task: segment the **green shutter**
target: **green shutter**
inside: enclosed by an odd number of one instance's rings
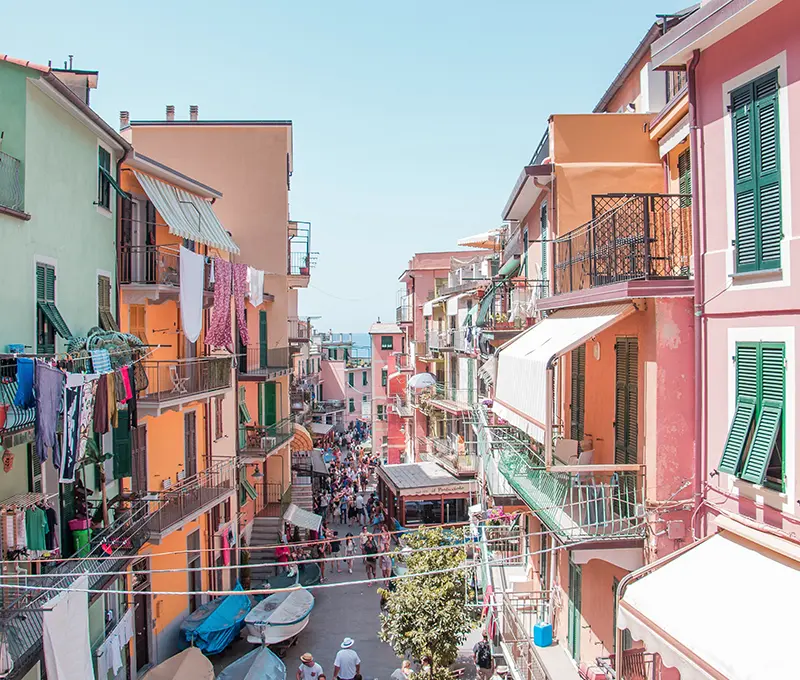
[[[754,85],[755,107],[754,116],[756,143],[757,211],[760,241],[760,269],[775,269],[780,267],[780,248],[782,235],[781,212],[781,195],[778,94],[777,70],[755,81]]]
[[[723,452],[718,465],[718,471],[730,474],[737,474],[739,466],[752,424],[756,408],[756,402],[744,397],[738,400]]]
[[[118,479],[132,476],[132,458],[131,431],[129,427],[129,411],[125,409],[118,412],[118,426],[113,429],[113,473],[114,479]]]
[[[355,412],[355,407],[354,400],[355,399],[351,398],[349,400],[349,412],[351,413]]]
[[[268,339],[267,316],[266,311],[261,310],[259,313],[259,349],[260,367],[265,369],[268,365]]]
[[[276,388],[277,386],[275,382],[264,383],[264,416],[265,420],[262,424],[266,426],[273,425],[277,422],[277,409],[278,409]]]
[[[691,206],[691,163],[690,150],[687,149],[679,154],[677,163],[678,165],[679,191],[682,196],[680,203],[682,208]]]
[[[38,263],[36,265],[36,301],[45,301],[45,288],[46,270],[46,266]]]
[[[368,380],[367,371],[363,371],[362,376],[362,384],[363,386],[367,386],[368,384]]]
[[[258,399],[257,404],[257,413],[259,424],[265,424],[264,413],[264,400],[263,396],[264,392],[264,386],[259,384],[257,391],[257,395]]]
[[[618,337],[616,343],[615,429],[615,464],[633,464],[637,462],[638,432],[638,339],[634,337]]]
[[[241,424],[245,424],[249,423],[252,419],[247,406],[246,399],[245,387],[240,385],[239,392],[239,415]]]
[[[242,504],[241,499],[244,498],[244,503],[248,497],[254,501],[257,499],[258,495],[255,489],[249,481],[243,477],[240,481],[240,488],[241,492],[240,496],[240,505]]]
[[[584,437],[585,391],[585,367],[586,359],[585,344],[573,350],[571,354],[571,439],[581,441]]]
[[[348,376],[348,384],[350,387],[354,387],[354,373],[349,371]]]
[[[734,175],[736,249],[736,268],[738,272],[754,271],[758,268],[755,197],[754,153],[755,149],[754,131],[752,121],[753,98],[752,83],[731,92]]]

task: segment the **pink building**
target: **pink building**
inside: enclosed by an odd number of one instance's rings
[[[371,376],[372,386],[371,390],[372,412],[371,418],[373,450],[380,451],[383,459],[390,464],[406,462],[407,453],[405,432],[406,428],[405,419],[396,411],[397,399],[405,394],[406,377],[401,368],[402,356],[406,353],[405,336],[402,329],[396,324],[376,322],[370,328],[372,355]]]
[[[356,420],[370,421],[371,389],[372,378],[371,373],[371,363],[369,359],[348,356],[337,359],[323,358],[322,363],[322,378],[324,385],[325,400],[342,401],[344,407],[342,422],[345,427]]]
[[[796,539],[798,512],[796,363],[800,285],[797,281],[800,181],[789,170],[800,158],[800,143],[795,137],[800,108],[799,0],[708,0],[685,21],[651,46],[654,67],[686,70],[688,79],[685,127],[690,136],[697,265],[695,320],[696,333],[698,428],[695,449],[693,536],[700,540],[677,558],[632,575],[621,584],[617,623],[659,657],[674,678],[777,678],[797,676],[793,614],[797,603],[800,546]],[[751,598],[732,595],[744,584],[757,584]],[[768,657],[754,651],[772,649]]]

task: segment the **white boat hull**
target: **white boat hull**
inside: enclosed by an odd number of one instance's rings
[[[254,624],[250,623],[247,624],[247,641],[253,644],[261,644],[268,645],[277,644],[293,637],[300,633],[307,626],[309,621],[309,616],[296,623],[287,625]]]

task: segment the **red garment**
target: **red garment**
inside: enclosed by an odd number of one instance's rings
[[[232,268],[230,262],[216,256],[213,261],[215,274],[214,295],[214,302],[211,323],[205,339],[206,344],[212,347],[233,350],[230,305],[232,290],[231,280]]]
[[[275,553],[277,557],[279,562],[283,563],[287,563],[289,559],[290,553],[290,549],[286,546],[280,546],[275,549]]]
[[[128,366],[122,366],[120,371],[122,378],[125,391],[125,403],[132,398],[133,394]]]
[[[224,532],[222,536],[222,554],[223,562],[224,566],[230,566],[230,545],[229,545],[227,532]]]

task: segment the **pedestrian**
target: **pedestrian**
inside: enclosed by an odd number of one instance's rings
[[[348,565],[348,570],[351,575],[353,572],[353,563],[354,559],[355,549],[354,539],[352,533],[348,532],[345,538],[345,555],[346,561]]]
[[[325,563],[324,559],[325,553],[325,542],[315,541],[312,547],[312,557],[317,563],[320,570],[320,583],[325,582]]]
[[[340,514],[340,524],[347,524],[347,514],[349,502],[349,498],[344,491],[340,498],[339,510]]]
[[[390,676],[391,680],[410,680],[412,675],[411,660],[404,660],[401,665],[401,667],[395,670]]]
[[[366,568],[367,578],[371,580],[376,578],[376,566],[377,559],[376,555],[378,551],[377,546],[371,534],[368,534],[368,538],[364,547],[364,551]]]
[[[336,566],[337,573],[341,573],[341,567],[339,559],[339,555],[341,548],[341,543],[338,537],[338,531],[333,531],[329,530],[329,532],[331,555],[334,559],[332,564]]]
[[[335,658],[333,680],[355,680],[356,676],[360,674],[361,660],[353,648],[354,642],[352,638],[345,637]]]
[[[296,675],[296,680],[319,680],[324,676],[322,667],[314,661],[314,659],[311,653],[304,653],[300,658],[301,664],[297,670]]]
[[[360,492],[356,498],[356,508],[357,510],[359,523],[365,525],[366,523],[365,504],[363,496]]]
[[[348,503],[348,519],[349,517],[348,525],[351,526],[357,521],[358,515],[358,511],[356,505],[356,500],[351,496]]]
[[[473,656],[476,666],[479,680],[490,680],[493,674],[494,668],[494,661],[488,633],[485,629],[482,635],[482,640],[477,643],[473,649]]]
[[[381,551],[382,553],[379,559],[380,566],[382,575],[385,580],[386,587],[388,587],[390,578],[392,574],[392,558],[390,554],[384,553]]]

